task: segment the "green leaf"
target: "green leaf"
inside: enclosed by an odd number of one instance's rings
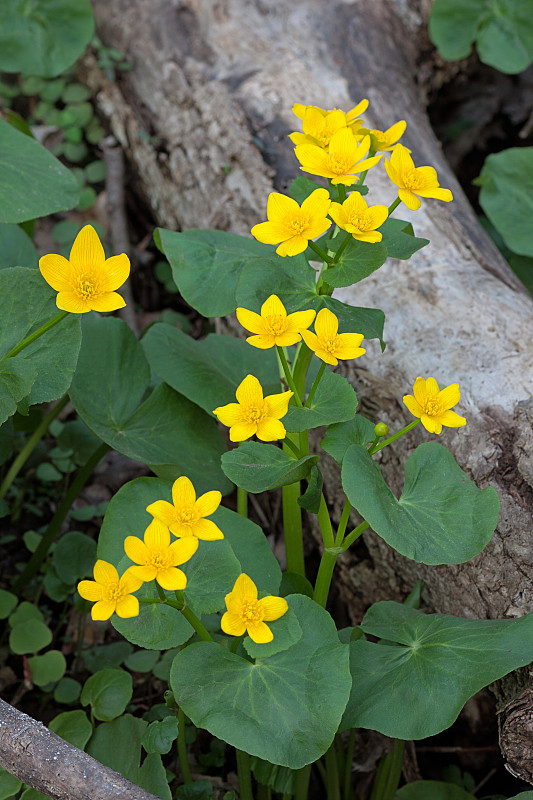
[[[4,619],[8,617],[13,611],[17,605],[18,599],[16,595],[4,589],[0,589],[0,619]]]
[[[116,318],[101,318],[91,315],[83,323],[83,339],[78,368],[69,395],[82,419],[93,432],[120,453],[153,467],[171,465],[176,478],[182,472],[186,472],[198,490],[217,489],[227,493],[231,487],[220,469],[220,456],[227,449],[216,423],[199,408],[164,384],[157,385],[147,399],[142,400],[149,387],[149,366],[140,344],[125,322]],[[106,341],[106,347],[102,350],[102,341]]]
[[[454,60],[467,57],[475,40],[480,60],[504,73],[514,74],[525,70],[533,60],[533,27],[531,21],[531,8],[529,0],[499,0],[495,3],[484,0],[435,0],[431,10],[429,26],[430,35],[439,52],[445,59]]]
[[[192,606],[196,614],[209,614],[221,610],[224,606],[224,597],[233,586],[241,571],[239,563],[231,548],[229,542],[225,540],[201,542],[199,548],[191,559],[181,567],[187,576],[187,584],[184,594],[187,604]]]
[[[38,686],[44,686],[50,683],[59,681],[63,676],[66,670],[66,660],[64,654],[57,650],[50,650],[42,655],[38,655],[28,659],[28,664],[32,677],[32,682]]]
[[[135,671],[143,673],[151,672],[159,658],[160,654],[156,651],[139,650],[131,654],[125,661],[125,666],[131,671]]]
[[[86,748],[86,752],[106,766],[115,770],[134,783],[138,783],[138,774],[141,755],[141,745],[142,737],[147,726],[146,722],[129,714],[126,714],[96,727],[96,728]]]
[[[17,794],[23,783],[0,766],[0,800],[5,800]]]
[[[107,667],[119,667],[133,651],[133,647],[127,642],[123,641],[119,641],[104,645],[97,646],[90,649],[82,651],[82,657],[88,670],[94,673]]]
[[[65,71],[79,58],[90,41],[94,31],[94,18],[89,0],[77,0],[74,4],[69,0],[34,0],[30,3],[19,0],[3,0],[0,9],[0,70],[8,72],[21,72],[31,76],[53,77]]]
[[[155,753],[148,753],[144,759],[143,763],[139,769],[137,781],[138,785],[155,795],[166,800],[172,800],[172,795],[168,783],[166,771],[159,754]]]
[[[165,754],[169,752],[178,735],[178,721],[176,717],[169,716],[160,721],[155,721],[149,724],[143,735],[142,744],[147,753],[156,753]]]
[[[249,636],[245,636],[243,643],[245,649],[251,658],[256,659],[263,659],[286,650],[298,642],[302,636],[302,629],[296,616],[293,610],[290,607],[281,618],[267,624],[272,630],[274,637],[271,642],[260,644],[254,642]]]
[[[55,547],[52,560],[55,568],[61,580],[66,584],[75,584],[77,580],[91,574],[96,558],[96,542],[88,536],[77,531],[73,531],[63,535]]]
[[[44,623],[37,619],[29,619],[15,625],[10,632],[9,643],[11,650],[17,654],[22,654],[35,653],[49,645],[52,640],[52,632]]]
[[[268,489],[290,484],[307,477],[312,466],[317,463],[318,456],[306,456],[297,460],[277,446],[255,442],[244,442],[241,446],[225,453],[222,457],[222,467],[226,475],[239,487],[253,493],[259,493]]]
[[[254,777],[261,784],[265,786],[269,786],[276,792],[280,794],[293,795],[296,788],[296,772],[280,765],[275,765],[254,756],[251,760],[251,766]]]
[[[381,602],[371,606],[360,626],[365,633],[397,644],[378,644],[362,639],[350,643],[352,682],[352,690],[340,730],[352,727],[364,727],[379,731],[388,736],[409,740],[431,737],[451,725],[468,699],[483,687],[533,660],[533,613],[518,619],[481,621],[436,614],[427,615],[417,610],[392,602]]]
[[[0,423],[4,422],[16,413],[18,403],[24,399],[29,393],[35,381],[37,373],[35,366],[30,362],[21,357],[6,359],[0,362]]]
[[[69,389],[77,364],[81,341],[80,315],[71,314],[27,347],[18,355],[2,362],[2,370],[10,366],[28,375],[30,368],[36,376],[33,384],[27,392],[27,404],[48,402],[59,398]],[[46,283],[38,271],[21,267],[0,270],[0,295],[3,299],[2,314],[0,318],[0,358],[4,357],[21,341],[59,313],[55,302],[56,294]]]
[[[429,244],[429,240],[415,237],[412,225],[409,221],[393,218],[388,218],[379,229],[382,234],[382,244],[386,247],[389,257],[404,260],[408,259],[417,251]]]
[[[206,728],[214,735],[238,748],[274,763],[297,769],[315,760],[327,750],[336,731],[350,691],[350,681],[347,656],[348,646],[340,644],[333,621],[327,612],[307,597],[292,594],[287,600],[302,628],[302,638],[287,650],[252,663],[225,650],[217,644],[204,642],[193,644],[181,651],[174,660],[171,672],[170,684],[178,702],[196,726]]]
[[[133,690],[131,675],[126,671],[119,669],[104,668],[90,676],[85,683],[81,694],[80,701],[83,706],[91,705],[92,712],[98,720],[108,721],[120,716],[124,711],[131,699]]]
[[[374,423],[359,414],[357,414],[354,418],[348,421],[329,426],[325,435],[321,442],[321,447],[341,465],[345,454],[351,444],[357,444],[363,447],[375,439],[374,428]]]
[[[69,677],[62,677],[54,690],[54,699],[56,703],[69,705],[76,703],[81,693],[82,686],[79,681],[76,680]]]
[[[342,253],[338,264],[325,270],[323,274],[324,280],[332,286],[337,288],[350,286],[364,279],[381,267],[387,259],[388,255],[387,248],[381,243],[371,243],[359,241],[352,238]]]
[[[44,622],[44,616],[38,607],[27,601],[22,601],[13,613],[9,617],[9,623],[12,628],[23,622],[34,619]]]
[[[533,256],[533,244],[531,234],[531,216],[533,212],[533,146],[522,148],[512,148],[487,156],[481,174],[482,183],[479,197],[479,201],[488,218],[501,235],[506,245],[514,252],[526,256]]]
[[[452,454],[440,444],[430,441],[419,446],[406,462],[404,490],[398,502],[386,484],[379,468],[363,446],[353,444],[346,452],[342,466],[342,481],[348,500],[379,536],[398,552],[417,562],[427,564],[458,564],[469,560],[481,551],[491,539],[498,520],[499,502],[497,492],[490,486],[481,491],[458,466]]]
[[[290,404],[286,416],[281,419],[287,431],[292,432],[299,432],[325,425],[346,421],[355,416],[358,404],[357,397],[353,388],[344,376],[326,369],[319,384],[310,406],[301,408]]]
[[[309,197],[312,192],[320,188],[324,188],[323,186],[307,177],[301,175],[291,181],[289,188],[289,194],[300,206],[306,198]]]
[[[265,395],[280,392],[279,372],[274,350],[262,351],[235,337],[212,334],[202,340],[196,340],[185,334],[177,328],[164,323],[152,325],[141,342],[148,360],[155,373],[177,391],[212,415],[213,409],[231,402],[235,402],[235,390],[248,373],[254,375],[262,385]]]
[[[213,796],[213,785],[210,781],[203,780],[194,782],[178,787],[176,794],[176,800],[212,800]]]
[[[297,498],[298,504],[309,512],[311,513],[318,514],[322,495],[323,478],[318,466],[314,465],[311,469],[310,475],[308,477],[308,485],[304,494]]]
[[[17,223],[54,213],[71,209],[77,205],[79,192],[77,182],[70,172],[40,144],[0,119],[0,223]],[[4,30],[0,20],[0,31]]]
[[[84,749],[92,734],[93,728],[87,717],[86,713],[80,709],[64,712],[58,715],[50,722],[49,729],[68,742],[81,750]]]
[[[474,796],[456,784],[443,782],[419,780],[408,784],[402,787],[396,791],[394,800],[475,800]]]
[[[31,239],[23,229],[15,224],[0,224],[0,268],[19,266],[30,268],[37,268],[38,260],[38,255]]]
[[[130,642],[147,649],[158,651],[175,647],[184,643],[193,635],[194,631],[183,615],[176,609],[164,604],[152,604],[140,603],[139,615],[129,618],[121,618],[114,614],[111,620],[112,626]],[[157,592],[152,583],[143,585],[136,595],[140,598],[154,599],[158,597]]]

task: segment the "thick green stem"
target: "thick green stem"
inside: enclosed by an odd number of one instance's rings
[[[349,242],[353,237],[349,232],[347,234],[340,246],[336,252],[332,266],[337,264],[342,254]]]
[[[64,520],[76,498],[99,462],[110,448],[106,443],[102,443],[94,452],[77,474],[49,524],[38,546],[21,574],[13,583],[13,590],[17,593],[26,585],[37,572],[45,559],[51,546],[59,533]]]
[[[286,381],[289,388],[293,393],[296,404],[301,408],[303,405],[301,401],[300,396],[292,375],[282,347],[276,345],[276,348],[280,362],[282,366]]]
[[[334,546],[334,536],[328,509],[325,499],[322,493],[318,513],[318,520],[325,548],[330,548]]]
[[[246,517],[248,516],[248,498],[247,491],[241,488],[242,487],[237,487],[237,511],[241,516]]]
[[[40,423],[13,462],[0,486],[0,497],[5,497],[9,488],[38,443],[47,431],[51,423],[59,414],[68,402],[68,395],[65,395],[49,412]]]
[[[339,203],[342,203],[341,204],[345,201],[347,197],[346,186],[343,184],[339,184],[337,185],[338,191]]]
[[[374,444],[369,448],[368,453],[371,455],[379,451],[411,430],[419,424],[421,421],[419,418],[414,420],[409,424],[387,439],[383,441],[377,445]]]
[[[352,800],[352,763],[356,732],[356,728],[351,728],[347,745],[344,776],[343,795],[343,800]]]
[[[336,535],[335,540],[335,546],[341,546],[349,519],[350,512],[352,507],[349,501],[346,500],[341,516]]]
[[[294,795],[294,800],[307,800],[308,796],[308,790],[311,772],[311,765],[309,764],[297,771],[296,778],[296,787]]]
[[[15,356],[20,352],[53,327],[64,319],[70,313],[66,311],[62,311],[30,335],[23,340],[8,353],[4,358],[9,358]]]
[[[185,716],[180,706],[178,708],[178,735],[177,744],[179,763],[183,781],[186,785],[192,783],[192,777],[189,765],[186,745]]]
[[[405,741],[396,739],[395,738],[392,751],[385,756],[380,763],[374,781],[370,800],[393,800],[400,781],[403,763]]]
[[[305,566],[303,548],[303,537],[301,513],[301,509],[298,504],[297,500],[300,495],[300,481],[290,485],[282,487],[283,519],[287,568],[288,571],[305,576]]]
[[[316,377],[311,388],[309,395],[305,403],[305,407],[310,407],[315,394],[326,367],[326,363],[322,362]]]
[[[239,782],[239,794],[240,800],[253,800],[252,784],[250,760],[250,756],[243,751],[236,748],[237,769]]]
[[[309,366],[314,353],[303,341],[300,346],[298,354],[294,364],[293,373],[293,379],[299,396],[302,397],[305,395],[305,390]]]
[[[324,262],[329,263],[331,260],[326,252],[319,247],[316,243],[311,240],[308,243],[308,245]]]
[[[401,202],[401,201],[400,197],[397,197],[393,202],[388,209],[388,216],[390,217],[391,215]]]
[[[179,609],[183,615],[195,630],[196,632],[203,641],[213,642],[214,640],[200,620],[188,606],[184,605]]]
[[[330,586],[333,573],[338,555],[342,552],[340,548],[331,548],[323,551],[314,590],[313,599],[320,605],[325,608],[327,601]]]
[[[340,786],[337,759],[334,745],[333,743],[326,752],[324,756],[327,776],[327,800],[340,800]]]
[[[369,527],[369,522],[364,521],[348,534],[345,538],[340,547],[341,551],[345,552],[362,533]]]

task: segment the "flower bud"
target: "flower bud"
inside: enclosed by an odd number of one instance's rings
[[[388,434],[389,430],[388,426],[384,423],[383,422],[379,422],[375,425],[374,429],[374,433],[376,437],[380,437],[380,438],[384,437]]]

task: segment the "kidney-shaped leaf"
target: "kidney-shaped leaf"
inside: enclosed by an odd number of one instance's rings
[[[481,491],[459,467],[450,452],[439,443],[431,442],[419,446],[406,462],[404,488],[399,502],[394,496],[385,482],[380,470],[365,448],[359,445],[352,445],[345,454],[342,467],[342,483],[349,501],[378,535],[401,554],[417,562],[428,564],[457,564],[465,562],[480,552],[491,539],[498,521],[499,507],[498,495],[491,486]]]
[[[340,643],[333,621],[327,612],[307,597],[292,594],[287,600],[302,627],[302,636],[296,644],[284,651],[252,663],[226,650],[217,644],[205,642],[191,645],[176,655],[171,669],[170,684],[177,701],[196,726],[205,728],[216,736],[245,751],[274,763],[296,769],[314,761],[327,750],[338,727],[350,690],[350,678],[348,664],[348,646]]]
[[[290,404],[287,415],[282,419],[285,428],[290,432],[300,432],[324,425],[347,421],[355,416],[358,403],[357,397],[354,390],[345,377],[326,369],[319,384],[316,392],[309,407],[301,408]]]
[[[311,468],[317,463],[318,456],[306,456],[297,460],[277,446],[254,442],[245,442],[239,447],[225,453],[222,457],[222,467],[226,475],[237,485],[248,492],[259,493],[268,489],[290,484],[308,477]]]
[[[468,699],[483,687],[533,660],[533,613],[518,619],[481,621],[436,614],[429,614],[392,602],[380,602],[370,608],[360,626],[364,632],[399,645],[373,643],[362,638],[350,643],[350,659],[353,685],[341,728],[362,727],[373,729],[392,737],[404,739],[418,739],[433,736],[451,725]]]
[[[323,275],[325,281],[336,288],[350,286],[366,278],[384,264],[388,255],[386,247],[381,243],[371,243],[359,241],[352,238],[342,253],[338,264],[326,270]]]

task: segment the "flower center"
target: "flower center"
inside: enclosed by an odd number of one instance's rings
[[[301,213],[296,213],[286,221],[286,226],[289,236],[299,236],[305,231],[309,224],[309,220],[308,216]]]
[[[343,175],[352,171],[353,163],[351,159],[345,156],[334,154],[328,154],[326,160],[326,166],[327,170],[332,172],[337,175]]]
[[[117,601],[121,599],[126,593],[124,589],[120,587],[119,583],[106,586],[103,592],[104,598],[107,601]]]
[[[283,334],[287,328],[287,317],[282,315],[268,315],[265,319],[265,326],[268,332],[274,336]]]
[[[242,606],[241,613],[242,619],[247,622],[257,623],[262,621],[264,617],[264,611],[262,607],[256,600],[252,601],[244,602]]]
[[[167,552],[163,551],[151,551],[148,556],[147,566],[151,566],[157,569],[165,569],[168,565],[168,556]]]
[[[82,296],[85,299],[89,298],[97,294],[97,288],[93,279],[83,276],[78,279],[77,288],[78,294]]]
[[[353,226],[360,231],[365,231],[371,229],[371,222],[368,218],[368,215],[363,213],[351,212],[349,215],[348,220],[349,224]]]
[[[417,168],[413,168],[406,171],[403,177],[405,188],[406,188],[412,191],[423,188],[425,184],[425,180],[423,176],[419,172]]]
[[[337,344],[338,336],[331,338],[325,338],[320,341],[324,350],[329,353],[334,353],[337,348]]]
[[[245,421],[249,423],[256,423],[262,420],[266,415],[266,410],[264,402],[260,407],[253,405],[248,405],[243,408],[243,416]]]
[[[187,525],[192,525],[199,521],[199,516],[197,512],[193,506],[188,506],[180,508],[177,512],[177,515],[179,523]]]
[[[424,406],[424,413],[429,416],[437,416],[442,415],[443,411],[441,403],[435,396],[431,396],[426,399]]]

